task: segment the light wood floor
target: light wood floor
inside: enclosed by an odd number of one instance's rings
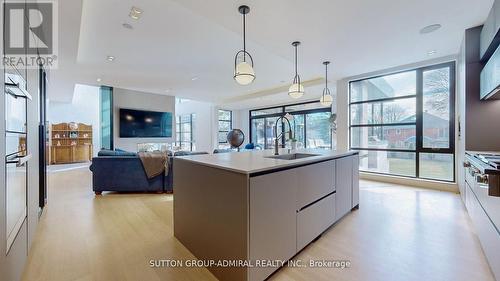
[[[310,260],[349,260],[352,266],[347,269],[319,268],[283,268],[270,278],[270,280],[442,280],[487,281],[494,280],[482,252],[477,238],[472,231],[471,223],[457,194],[417,189],[372,182],[361,182],[360,208],[346,217],[298,255],[295,259]],[[49,203],[42,216],[35,241],[32,247],[22,280],[52,281],[91,280],[113,281],[132,280],[217,280],[205,268],[149,268],[150,259],[193,259],[193,255],[173,237],[172,195],[142,194],[106,194],[96,198],[91,191],[91,178],[87,168],[50,174]]]

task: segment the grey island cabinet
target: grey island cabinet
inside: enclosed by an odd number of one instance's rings
[[[192,252],[197,259],[204,261],[210,271],[220,280],[245,280],[256,281],[266,279],[284,263],[289,260],[326,230],[359,205],[359,156],[357,151],[339,151],[309,150],[291,151],[282,149],[279,156],[273,156],[272,150],[179,157],[174,160],[174,185],[175,189],[174,210],[174,236]]]

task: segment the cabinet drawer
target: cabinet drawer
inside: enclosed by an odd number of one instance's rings
[[[331,194],[323,199],[297,213],[297,253],[334,223],[335,219],[335,194]]]
[[[303,207],[319,199],[335,190],[335,159],[330,161],[324,162],[302,167],[297,169],[298,179],[297,208],[298,211]]]

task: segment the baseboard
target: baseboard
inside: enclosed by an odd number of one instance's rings
[[[405,185],[429,189],[444,191],[456,193],[459,193],[459,191],[457,183],[452,183],[437,181],[422,179],[418,179],[402,177],[397,176],[376,174],[372,173],[368,173],[360,172],[360,178],[366,180],[370,180],[374,181],[390,183],[394,184]]]

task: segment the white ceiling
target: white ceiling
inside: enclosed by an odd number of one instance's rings
[[[52,73],[51,82],[53,89],[51,98],[58,100],[70,99],[74,83],[97,84],[96,79],[102,78],[101,84],[218,103],[240,104],[237,107],[252,106],[261,103],[279,103],[288,99],[284,90],[293,78],[293,47],[289,44],[296,39],[302,41],[299,51],[299,71],[303,80],[314,80],[324,76],[323,60],[332,60],[329,80],[334,81],[345,77],[429,59],[427,51],[436,50],[435,57],[452,55],[458,53],[464,29],[482,24],[494,0],[349,0],[251,0],[247,1],[221,0],[84,0],[60,0],[59,69]],[[234,54],[242,48],[241,27],[242,19],[236,8],[242,4],[247,4],[252,8],[247,18],[247,48],[254,58],[257,78],[251,86],[239,86],[233,81]],[[423,26],[440,22],[442,28],[433,33],[422,35],[418,32]],[[322,85],[306,88],[305,100],[320,96]],[[131,6],[137,6],[144,11],[141,19],[136,21],[128,17]],[[122,27],[125,22],[134,25],[131,31]],[[117,58],[112,63],[105,59],[111,54]],[[191,77],[199,77],[195,82]]]

